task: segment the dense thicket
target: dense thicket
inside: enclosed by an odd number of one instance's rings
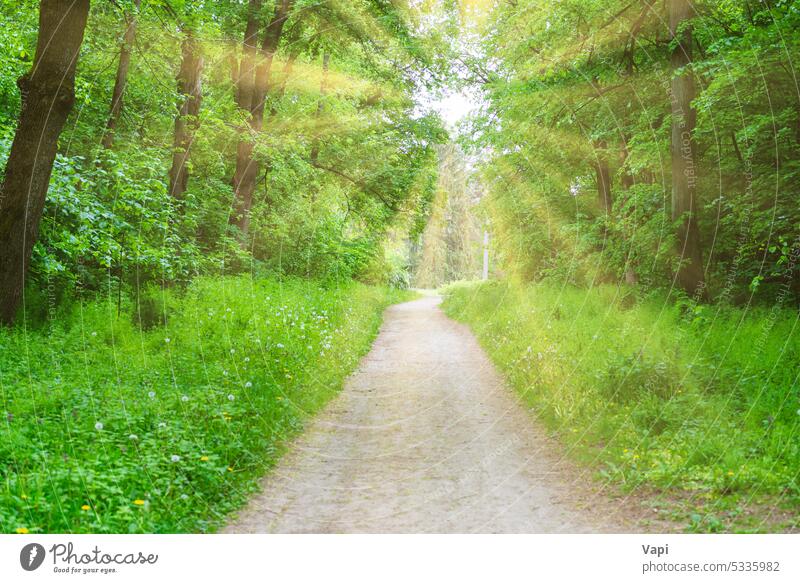
[[[435,145],[444,136],[440,121],[416,107],[414,94],[439,82],[443,61],[434,36],[420,32],[417,12],[403,5],[371,0],[351,2],[301,0],[194,2],[179,0],[126,0],[118,2],[43,2],[0,1],[0,165],[5,166],[0,243],[2,249],[2,321],[14,320],[27,271],[30,307],[43,289],[51,307],[63,296],[105,290],[121,296],[149,281],[184,283],[197,274],[261,270],[323,278],[359,278],[386,282],[392,263],[383,258],[387,230],[420,231],[418,211],[433,194],[436,168]],[[50,12],[74,15],[73,22],[51,23]]]
[[[581,284],[622,279],[648,286],[681,288],[692,296],[743,302],[753,297],[783,301],[800,297],[800,273],[796,267],[800,243],[800,211],[797,203],[800,186],[800,102],[794,65],[800,52],[800,5],[792,1],[666,0],[568,0],[560,2],[519,1],[498,3],[487,18],[481,59],[466,63],[465,73],[482,87],[486,105],[468,135],[488,157],[483,172],[492,195],[487,199],[506,269],[535,280],[550,275]]]

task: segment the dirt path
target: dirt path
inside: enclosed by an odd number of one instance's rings
[[[310,426],[264,482],[263,490],[224,532],[600,532],[629,530],[613,505],[587,491],[588,477],[577,473],[561,460],[554,442],[543,436],[534,419],[524,410],[503,382],[467,327],[449,320],[438,307],[440,298],[429,297],[388,308],[381,331],[373,347],[340,394]]]

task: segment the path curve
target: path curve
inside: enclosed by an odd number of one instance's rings
[[[468,533],[473,532],[610,532],[629,530],[612,505],[588,491],[587,474],[579,475],[561,457],[557,444],[546,436],[508,388],[468,328],[447,318],[439,307],[440,297],[428,297],[387,308],[383,326],[372,348],[340,393],[301,435],[263,483],[263,489],[223,532],[233,533],[348,532]]]

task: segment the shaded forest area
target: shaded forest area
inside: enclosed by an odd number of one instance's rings
[[[553,276],[577,285],[624,280],[649,288],[675,289],[694,299],[741,304],[773,301],[789,307],[800,301],[800,206],[800,94],[795,65],[800,46],[800,5],[791,1],[666,0],[662,1],[573,0],[555,3],[519,1],[499,3],[481,22],[486,39],[464,64],[463,76],[482,89],[483,111],[472,119],[465,143],[493,153],[483,175],[491,193],[492,221],[509,269],[527,280]]]
[[[438,117],[415,113],[414,93],[441,82],[442,68],[435,38],[416,35],[415,12],[383,2],[224,1],[203,3],[176,1],[68,2],[49,0],[42,2],[3,2],[0,83],[0,161],[4,166],[0,313],[6,325],[15,320],[27,280],[26,313],[35,321],[63,304],[63,298],[102,292],[135,297],[148,282],[183,285],[200,273],[268,272],[324,279],[357,277],[377,284],[391,279],[381,246],[388,226],[400,227],[413,237],[424,225],[424,211],[434,189],[436,164],[435,145],[446,137]]]

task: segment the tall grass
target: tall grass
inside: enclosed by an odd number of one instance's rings
[[[559,434],[575,457],[596,465],[603,477],[633,488],[645,485],[671,492],[686,491],[679,514],[699,530],[776,528],[772,516],[750,516],[747,524],[736,517],[757,507],[766,496],[779,504],[800,501],[800,334],[797,311],[787,307],[748,309],[675,302],[657,294],[639,297],[631,290],[604,285],[587,290],[544,283],[524,286],[496,282],[449,287],[444,305],[448,314],[469,324],[511,383],[549,428]]]
[[[214,530],[229,511],[241,505],[266,469],[277,459],[287,438],[301,430],[305,419],[319,409],[337,390],[368,348],[380,324],[383,309],[403,294],[353,283],[332,287],[305,281],[256,280],[241,278],[198,278],[185,293],[154,289],[124,303],[118,312],[117,298],[72,308],[39,331],[0,331],[0,477],[0,532],[190,532]]]

